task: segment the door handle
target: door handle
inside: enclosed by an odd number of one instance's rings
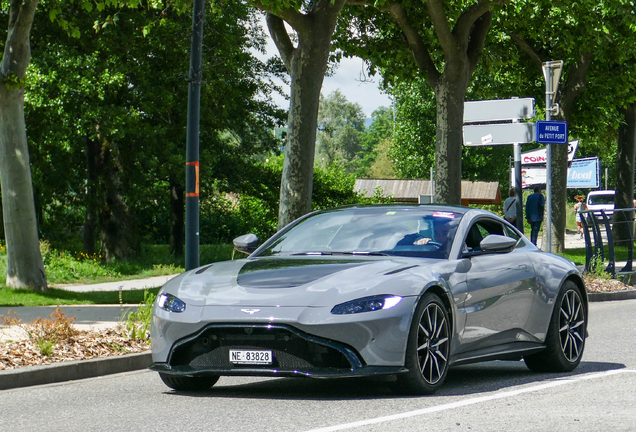
[[[528,266],[525,264],[521,264],[516,267],[520,270],[528,271],[526,270],[528,270]]]

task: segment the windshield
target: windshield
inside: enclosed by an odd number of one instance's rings
[[[408,208],[370,207],[345,209],[316,214],[302,221],[280,236],[265,249],[259,252],[257,256],[288,255],[336,255],[340,254],[363,255],[385,255],[425,257],[447,259],[454,236],[462,214],[457,212],[418,207]]]
[[[613,194],[608,194],[606,195],[590,195],[588,198],[588,203],[592,205],[596,205],[607,204],[613,205],[615,200],[615,195]]]

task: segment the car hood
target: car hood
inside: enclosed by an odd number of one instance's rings
[[[344,300],[384,293],[398,295],[396,285],[407,290],[403,295],[411,294],[408,286],[419,287],[412,293],[417,293],[425,284],[426,276],[408,270],[426,267],[425,273],[430,273],[430,265],[441,261],[435,260],[387,257],[356,257],[346,258],[301,256],[303,257],[273,257],[253,258],[216,263],[187,272],[169,281],[162,290],[178,297],[190,305],[211,305],[275,307],[326,306],[332,304],[336,297]],[[399,283],[395,283],[397,279],[404,279]]]

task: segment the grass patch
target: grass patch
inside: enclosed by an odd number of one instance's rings
[[[572,261],[579,265],[584,265],[586,258],[586,253],[585,248],[573,248],[571,249],[566,249],[564,253],[558,254]],[[626,261],[628,258],[628,251],[627,247],[615,247],[615,261]],[[604,254],[606,261],[609,259],[609,249],[606,245],[604,248]]]
[[[176,258],[170,255],[167,245],[143,245],[141,253],[133,259],[105,263],[99,254],[91,256],[78,251],[54,249],[48,242],[42,242],[41,247],[47,278],[48,285],[77,283],[81,284],[90,284],[137,279],[174,274],[184,273],[184,257]],[[26,289],[12,289],[5,286],[4,278],[0,278],[0,306],[41,306],[87,304],[116,304],[122,303],[138,304],[143,303],[146,298],[145,292],[156,295],[160,288],[143,290],[109,291],[80,293],[51,288],[46,292],[36,292]],[[233,249],[231,244],[220,245],[200,245],[200,265],[231,259]],[[0,250],[0,275],[6,275],[7,254],[3,246]]]
[[[88,255],[76,250],[69,250],[55,249],[47,242],[41,242],[41,248],[48,284],[68,284],[72,283],[89,284],[144,278],[182,273],[185,266],[185,257],[171,257],[167,245],[143,245],[139,256],[125,260],[117,260],[107,263],[103,262],[101,254]],[[202,265],[209,263],[232,259],[232,245],[226,244],[219,245],[200,245],[200,261]],[[6,275],[7,256],[5,248],[0,248],[0,275]],[[4,286],[3,280],[0,287]]]
[[[15,306],[45,306],[64,305],[87,304],[120,304],[120,298],[119,300],[120,291],[109,291],[78,293],[57,289],[50,289],[46,292],[36,292],[26,289],[14,289],[5,287],[0,289],[0,306],[8,307]],[[121,303],[136,304],[144,303],[146,292],[156,295],[160,288],[153,288],[144,290],[131,290],[121,291]]]

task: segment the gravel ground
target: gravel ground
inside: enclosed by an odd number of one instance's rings
[[[16,316],[0,317],[6,327],[1,330],[13,339],[5,338],[0,344],[0,370],[13,369],[26,366],[44,365],[58,362],[80,360],[143,352],[151,348],[148,338],[131,337],[132,333],[121,324],[113,328],[106,328],[95,330],[78,330],[74,324],[76,318],[67,316],[59,308],[47,319],[39,318],[30,323],[24,323]],[[139,327],[135,327],[135,336],[143,334]]]

